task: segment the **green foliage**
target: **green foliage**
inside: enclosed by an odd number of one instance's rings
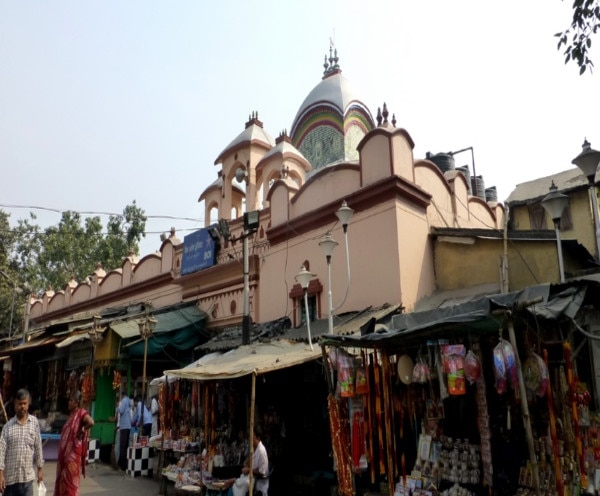
[[[554,35],[559,38],[557,49],[560,50],[564,48],[565,64],[572,62],[578,65],[581,76],[588,68],[592,72],[593,63],[590,57],[590,51],[592,43],[592,35],[596,34],[600,28],[600,0],[574,0],[573,5],[573,17],[569,28]]]
[[[31,213],[28,219],[20,219],[15,227],[10,227],[8,214],[0,210],[0,269],[5,275],[0,274],[0,335],[6,334],[9,327],[13,297],[16,288],[22,292],[15,296],[20,299],[14,307],[13,319],[18,323],[22,314],[23,301],[27,293],[23,288],[30,288],[38,294],[48,289],[62,290],[73,277],[79,283],[91,275],[99,263],[107,272],[121,266],[124,260],[130,253],[139,254],[139,241],[145,236],[146,215],[134,202],[126,207],[121,215],[111,215],[105,229],[99,216],[83,218],[78,212],[64,211],[58,224],[42,230],[36,223],[36,215]],[[13,329],[21,327],[13,323]]]

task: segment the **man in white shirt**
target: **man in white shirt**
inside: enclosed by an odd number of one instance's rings
[[[150,411],[152,416],[152,420],[151,437],[155,437],[158,433],[159,415],[159,406],[157,396],[153,395],[151,400]]]
[[[259,429],[255,427],[253,439],[254,452],[253,457],[253,475],[255,482],[255,486],[256,493],[261,492],[262,496],[268,496],[269,480],[269,463],[266,449],[261,440],[261,433]],[[247,474],[250,470],[246,467],[244,467],[242,473]]]

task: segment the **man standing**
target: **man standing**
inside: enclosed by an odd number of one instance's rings
[[[151,437],[158,435],[159,429],[159,405],[158,400],[156,395],[152,395],[150,411],[152,416],[152,420]]]
[[[125,471],[127,468],[127,451],[129,444],[129,440],[131,428],[131,402],[129,396],[125,393],[123,393],[122,398],[117,408],[118,425],[119,433],[119,448],[118,465],[121,470]]]
[[[35,416],[29,414],[28,411],[31,399],[29,391],[25,389],[19,389],[16,394],[14,402],[15,416],[8,421],[3,428],[0,438],[0,492],[5,496],[33,496],[33,483],[43,482],[43,460],[41,436],[38,420]]]
[[[132,425],[139,427],[140,435],[149,437],[151,433],[152,425],[152,417],[148,409],[144,403],[143,403],[141,395],[137,395],[134,399],[135,414],[132,420]]]
[[[254,487],[257,493],[260,491],[263,496],[268,496],[269,480],[269,463],[266,449],[261,440],[261,432],[258,427],[254,428],[253,444],[254,448],[253,459],[253,468],[252,472],[255,479],[255,483]],[[242,473],[248,475],[249,471],[248,467],[243,467]]]

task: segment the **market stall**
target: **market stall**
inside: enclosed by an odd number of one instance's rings
[[[364,328],[357,336],[321,336],[321,347],[329,365],[329,409],[333,445],[337,464],[338,492],[342,495],[358,494],[361,490],[400,495],[570,495],[594,485],[598,455],[598,427],[591,409],[593,370],[588,356],[580,352],[588,345],[588,337],[578,331],[578,321],[589,318],[590,306],[597,302],[598,290],[596,283],[581,283],[561,287],[539,286],[521,292],[485,297],[431,311],[394,316],[389,329]]]
[[[247,447],[252,445],[252,435],[249,427],[260,423],[267,437],[272,426],[274,431],[281,432],[280,413],[269,409],[256,414],[256,381],[257,377],[318,359],[322,352],[315,346],[313,350],[307,344],[282,339],[268,343],[259,343],[241,346],[204,363],[182,369],[164,371],[167,378],[175,377],[180,380],[171,383],[167,380],[163,389],[167,395],[171,388],[192,387],[191,394],[182,394],[177,398],[190,398],[203,415],[200,445],[205,456],[180,458],[180,468],[189,467],[188,471],[182,471],[182,484],[201,478],[212,480],[216,478],[223,479],[239,475],[245,454],[253,454]],[[270,458],[277,453],[277,439],[273,435],[269,440]],[[245,391],[250,391],[249,405],[243,400]],[[236,422],[231,416],[237,413],[239,417]],[[170,420],[167,416],[164,424],[169,426]],[[220,416],[219,412],[226,413],[229,417]],[[187,380],[191,382],[189,386],[183,386]],[[173,395],[169,401],[178,401]]]

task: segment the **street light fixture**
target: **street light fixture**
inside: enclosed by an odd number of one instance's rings
[[[592,149],[590,143],[585,139],[583,144],[581,153],[571,161],[582,171],[588,180],[589,186],[589,190],[592,200],[592,210],[595,230],[596,260],[600,262],[600,225],[598,209],[598,204],[595,186],[595,178],[597,169],[600,162],[600,151]]]
[[[296,281],[300,284],[303,289],[303,295],[305,308],[306,322],[309,343],[311,351],[313,350],[312,340],[310,326],[310,316],[308,302],[308,295],[307,297],[309,283],[314,277],[315,275],[307,270],[303,264],[299,273],[295,277]]]
[[[344,200],[341,207],[336,211],[336,215],[342,224],[344,234],[346,255],[347,282],[345,294],[341,303],[334,309],[332,295],[331,268],[331,260],[333,252],[339,243],[333,239],[330,232],[327,233],[324,240],[319,243],[325,254],[327,263],[328,275],[328,304],[329,302],[328,317],[329,333],[333,334],[333,315],[334,311],[342,306],[346,300],[349,292],[350,282],[350,272],[349,251],[347,235],[347,230],[349,222],[354,212],[347,204]]]
[[[541,205],[552,219],[554,224],[556,236],[560,278],[561,283],[565,283],[564,267],[561,240],[560,239],[560,224],[562,215],[569,202],[568,196],[565,195],[559,192],[553,180],[549,190],[551,191],[541,200]]]
[[[147,378],[146,376],[147,354],[147,348],[148,340],[151,336],[156,328],[157,320],[153,316],[149,314],[149,310],[152,306],[146,303],[146,317],[138,322],[139,331],[141,336],[144,341],[143,372],[142,393],[142,398],[145,399]]]

